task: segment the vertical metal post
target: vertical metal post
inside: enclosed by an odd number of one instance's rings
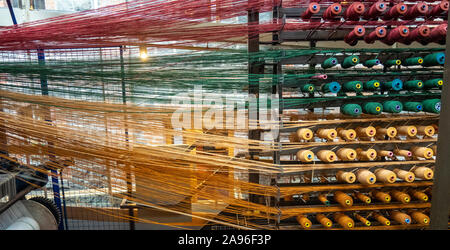
[[[441,98],[441,109],[439,125],[439,130],[437,146],[437,155],[435,169],[435,177],[432,192],[430,229],[435,230],[446,230],[449,228],[448,224],[449,220],[450,204],[450,148],[448,144],[450,140],[450,87],[448,83],[450,82],[450,65],[448,61],[450,57],[450,34],[447,32],[446,41],[446,60],[444,68],[444,74],[443,79],[445,84],[442,89]]]

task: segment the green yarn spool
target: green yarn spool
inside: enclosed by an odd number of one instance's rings
[[[399,79],[394,79],[394,80],[387,82],[382,83],[381,85],[382,89],[389,90],[399,91],[399,90],[403,89],[403,82]]]
[[[423,82],[424,81],[418,80],[409,80],[411,81],[406,81],[404,86],[405,86],[406,89],[411,90],[417,90],[422,89],[424,85]]]
[[[435,66],[444,65],[445,61],[445,53],[441,52],[437,52],[439,53],[433,53],[428,55],[424,57],[423,64],[423,66],[427,67],[430,66]]]
[[[378,80],[370,80],[372,81],[365,82],[363,86],[364,90],[376,90],[380,88],[381,84]]]
[[[345,114],[346,115],[355,116],[359,116],[361,114],[362,110],[361,106],[357,104],[344,104],[341,108],[341,113]]]
[[[389,60],[384,63],[384,66],[387,67],[397,66],[401,65],[402,61],[398,59],[391,59],[393,60]]]
[[[337,65],[338,63],[338,59],[333,57],[329,58],[322,62],[321,66],[325,69],[333,67]]]
[[[403,108],[404,106],[404,110],[414,112],[418,112],[423,110],[423,106],[422,103],[418,102],[405,102]]]
[[[442,88],[443,83],[443,79],[439,78],[435,78],[437,79],[432,79],[425,81],[424,86],[425,89],[438,88]]]
[[[322,91],[325,93],[331,92],[332,93],[338,93],[341,89],[341,85],[339,83],[335,82],[332,82],[322,85]]]
[[[375,102],[366,102],[368,103],[363,104],[362,109],[363,113],[367,114],[378,115],[382,113],[383,111],[383,106],[381,103]]]
[[[306,93],[313,93],[315,89],[315,86],[312,84],[305,84],[300,87],[301,92]]]
[[[422,101],[423,109],[425,112],[436,113],[440,113],[441,107],[441,100],[439,99],[430,99]]]
[[[411,58],[407,58],[403,63],[403,65],[407,66],[411,66],[422,65],[424,60],[422,57],[413,57]]]
[[[343,84],[343,90],[346,92],[361,92],[363,90],[363,86],[362,82],[358,81],[351,81]]]
[[[370,68],[380,64],[380,60],[378,59],[371,59],[366,61],[362,64],[366,67]]]
[[[403,110],[403,106],[401,102],[397,101],[387,101],[383,103],[383,111],[389,113],[399,113]]]
[[[343,68],[349,68],[357,65],[359,62],[360,61],[358,56],[348,56],[350,57],[346,57],[343,61],[341,65],[342,67]]]

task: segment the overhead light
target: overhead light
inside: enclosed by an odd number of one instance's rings
[[[148,54],[147,47],[145,46],[140,46],[139,49],[139,54],[140,58],[142,61],[146,61],[148,58]]]

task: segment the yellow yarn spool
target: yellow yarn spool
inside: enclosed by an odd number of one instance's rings
[[[419,167],[414,169],[414,174],[419,178],[428,180],[433,179],[434,175],[434,173],[432,169],[427,167]]]
[[[326,162],[333,162],[337,160],[337,156],[336,155],[333,151],[329,150],[320,150],[317,154],[318,157],[321,161]]]
[[[407,214],[402,212],[396,211],[391,211],[390,214],[390,218],[403,225],[407,225],[411,223],[411,217]]]
[[[413,182],[415,179],[415,174],[412,172],[407,171],[400,169],[393,169],[394,173],[396,173],[397,177],[404,180],[404,181],[409,182]]]
[[[392,138],[396,137],[398,132],[396,128],[394,127],[390,127],[384,128],[378,127],[376,130],[377,138],[382,139],[384,139],[385,136],[389,136],[387,137]]]
[[[297,136],[300,140],[304,140],[307,141],[312,139],[314,135],[313,131],[311,129],[305,128],[301,128],[296,131]]]
[[[430,136],[430,137],[434,135],[435,134],[435,130],[433,126],[417,126],[417,134],[420,135]]]
[[[364,225],[369,226],[371,225],[371,222],[365,218],[358,214],[355,214],[355,218],[362,222]]]
[[[335,213],[334,216],[334,220],[340,225],[344,228],[345,228],[349,229],[354,227],[354,221],[348,216],[342,213]]]
[[[377,221],[383,225],[389,226],[391,225],[390,220],[389,220],[385,217],[378,213],[374,213],[373,216]]]
[[[334,129],[318,129],[317,134],[318,137],[323,139],[330,140],[334,140],[337,136],[337,131]]]
[[[325,194],[319,194],[318,196],[319,202],[320,200],[323,204],[327,205],[331,204],[330,203]]]
[[[371,126],[367,126],[369,127],[358,127],[357,126],[356,131],[359,137],[374,137],[376,135],[376,131],[375,127]]]
[[[312,151],[308,150],[299,150],[296,155],[298,160],[302,162],[310,162],[314,160],[314,153]]]
[[[434,155],[433,150],[431,148],[423,147],[419,147],[415,146],[411,148],[411,152],[412,152],[414,156],[423,158],[427,159],[431,159]]]
[[[412,196],[416,198],[418,200],[423,202],[427,202],[429,199],[429,197],[423,192],[418,191],[414,190],[413,190],[410,192]]]
[[[316,220],[320,223],[326,228],[330,228],[332,225],[333,224],[331,220],[324,215],[322,214],[316,214]]]
[[[350,172],[338,171],[336,175],[336,179],[340,182],[350,183],[354,183],[356,180],[356,175],[354,173]]]
[[[349,148],[340,148],[336,153],[339,159],[343,160],[344,161],[351,161],[355,160],[357,156],[357,152],[353,149]]]
[[[296,217],[297,221],[303,229],[310,229],[312,225],[311,221],[308,218],[303,215],[299,215]]]
[[[381,157],[390,157],[390,158],[394,156],[394,153],[392,151],[384,150],[379,150],[378,152],[377,150],[377,155]]]
[[[426,225],[430,223],[430,218],[426,215],[422,213],[417,211],[412,211],[410,215],[414,221],[418,223],[419,224]]]
[[[351,141],[356,139],[357,134],[355,130],[351,129],[346,129],[338,128],[337,131],[340,138],[347,141]]]
[[[338,202],[341,206],[345,207],[349,207],[353,205],[353,200],[350,196],[346,194],[341,191],[336,191],[334,194],[334,198],[336,202]]]
[[[373,173],[369,171],[364,169],[359,169],[356,174],[358,182],[362,183],[360,184],[370,185],[375,183],[376,181],[376,177]]]
[[[390,192],[391,196],[398,201],[404,204],[409,203],[411,201],[411,197],[406,193],[400,191],[394,190]]]
[[[409,136],[407,137],[412,137],[416,136],[418,129],[417,131],[417,127],[410,125],[408,126],[401,126],[397,127],[398,134],[400,135]]]
[[[377,154],[376,150],[372,149],[365,150],[358,148],[357,150],[356,148],[357,155],[358,153],[358,158],[361,160],[375,160],[377,156]]]
[[[393,151],[396,156],[411,157],[413,156],[413,153],[412,152],[408,150],[398,149],[394,149],[394,151]]]
[[[358,192],[354,194],[356,195],[355,196],[361,201],[367,204],[370,204],[371,202],[371,198],[368,196],[362,193]]]
[[[388,194],[387,193],[375,190],[376,191],[372,191],[372,195],[378,200],[384,203],[389,203],[391,200],[391,196]]]
[[[374,171],[375,174],[377,179],[378,180],[384,183],[393,183],[395,182],[397,178],[396,174],[392,171],[385,169],[383,169],[379,168]]]

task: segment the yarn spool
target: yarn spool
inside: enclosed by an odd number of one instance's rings
[[[356,139],[356,131],[352,129],[347,129],[339,128],[338,127],[337,132],[340,138],[345,140],[347,141],[351,141]]]
[[[356,25],[353,30],[350,32],[344,37],[344,41],[351,46],[355,46],[357,43],[359,38],[362,38],[365,34],[365,28],[362,26],[360,25]]]
[[[371,226],[371,222],[365,218],[358,214],[355,214],[355,218],[357,219],[365,225],[367,226]]]
[[[319,138],[325,139],[330,141],[335,139],[337,136],[337,131],[334,129],[318,129],[316,133]]]
[[[411,195],[418,200],[423,202],[427,202],[429,199],[428,195],[427,195],[423,192],[418,191],[414,190],[410,191]]]
[[[341,89],[341,85],[337,82],[332,82],[322,85],[321,90],[322,88],[322,92],[327,93],[338,93]]]
[[[319,201],[323,203],[323,204],[328,206],[329,204],[330,206],[330,202],[327,198],[325,194],[319,194],[318,197]]]
[[[400,41],[403,43],[408,45],[415,41],[421,42],[422,41],[426,41],[428,40],[431,33],[431,29],[428,26],[422,25],[411,31],[408,37]]]
[[[402,104],[405,111],[415,112],[419,112],[423,110],[423,108],[422,103],[418,102],[406,102]]]
[[[375,174],[377,179],[378,180],[384,183],[393,183],[395,182],[397,178],[396,174],[392,171],[385,169],[383,169],[379,168],[374,171]]]
[[[439,43],[443,40],[445,44],[445,40],[447,31],[448,24],[444,23],[432,29],[430,34],[429,39],[433,42]]]
[[[375,42],[377,40],[381,40],[387,36],[387,29],[384,27],[376,27],[378,28],[374,28],[376,29],[364,37],[365,42],[369,44],[371,44]]]
[[[364,83],[363,88],[365,90],[377,90],[379,89],[381,84],[380,83],[378,80],[371,80],[369,81]]]
[[[375,160],[377,156],[376,150],[372,149],[365,150],[358,148],[357,150],[356,148],[357,155],[358,153],[358,158],[361,160]]]
[[[303,93],[313,93],[315,90],[315,86],[312,84],[305,84],[300,86],[300,91]]]
[[[371,202],[371,198],[368,196],[362,193],[358,192],[356,193],[355,194],[356,198],[357,198],[361,201],[367,204],[370,204]]]
[[[408,90],[421,90],[423,87],[424,86],[423,81],[419,80],[409,80],[411,81],[406,81],[404,84],[404,88]]]
[[[415,179],[415,174],[413,172],[407,171],[400,169],[395,169],[393,170],[397,177],[409,183],[414,181]]]
[[[356,130],[358,136],[361,137],[374,137],[376,135],[376,131],[375,127],[371,126],[367,126],[369,127],[357,127]]]
[[[377,155],[380,157],[387,157],[391,158],[395,155],[394,154],[392,151],[384,150],[379,150],[378,152],[377,150]]]
[[[404,26],[399,26],[396,28],[391,30],[388,34],[385,39],[381,40],[384,43],[388,45],[392,45],[396,42],[400,41],[405,38],[408,37],[410,32],[408,27]]]
[[[340,148],[336,153],[339,159],[343,161],[351,161],[355,160],[357,156],[357,152],[353,149],[349,148]]]
[[[371,5],[371,6],[363,15],[366,20],[378,19],[378,18],[381,14],[387,10],[388,6],[388,4],[384,2],[380,1]]]
[[[398,135],[406,136],[411,137],[413,137],[417,135],[417,127],[411,125],[408,125],[404,126],[399,126],[397,127]]]
[[[426,16],[428,12],[428,6],[426,3],[422,2],[421,2],[419,3],[418,3],[409,8],[408,9],[408,10],[402,18],[406,20],[411,20],[416,18],[420,16]]]
[[[301,16],[302,19],[309,19],[313,16],[311,15],[317,14],[320,10],[320,5],[317,3],[310,3],[307,9]]]
[[[414,171],[415,176],[422,179],[429,180],[433,179],[434,175],[434,173],[432,169],[427,167],[417,167],[419,168],[415,168]]]
[[[381,61],[378,59],[371,59],[366,61],[362,64],[366,67],[371,68],[380,64],[381,64]]]
[[[347,115],[355,117],[360,115],[362,112],[362,107],[360,105],[356,104],[344,104],[341,108],[341,113]]]
[[[374,197],[378,200],[384,203],[389,203],[391,200],[391,196],[387,193],[375,190],[373,191],[372,192],[373,197]]]
[[[342,68],[348,68],[356,66],[359,62],[360,61],[358,56],[349,56],[345,58],[344,58],[343,62],[341,64]]]
[[[375,219],[376,220],[383,225],[390,226],[391,224],[390,220],[378,213],[374,213],[373,216]]]
[[[296,155],[298,160],[298,161],[305,162],[312,162],[314,159],[314,153],[312,151],[308,150],[299,150]]]
[[[336,175],[336,178],[338,182],[353,183],[356,181],[356,175],[354,173],[350,172],[338,171]]]
[[[326,162],[333,162],[337,160],[337,156],[336,155],[333,151],[329,150],[320,150],[317,154],[318,157],[321,161]]]
[[[353,200],[350,196],[346,194],[341,191],[336,191],[334,194],[334,198],[336,202],[337,202],[343,207],[349,207],[353,205]]]
[[[320,223],[326,228],[328,228],[332,227],[333,224],[331,220],[326,217],[325,215],[321,214],[316,214],[316,220]]]
[[[381,88],[385,90],[389,90],[398,91],[403,89],[403,82],[399,79],[394,79],[394,80],[386,82],[384,82],[381,84]]]
[[[424,67],[437,66],[444,65],[445,61],[445,53],[441,52],[436,53],[430,54],[423,58],[423,65]]]
[[[426,215],[422,213],[417,211],[414,211],[410,213],[411,218],[416,222],[419,224],[424,225],[428,225],[430,222],[430,218]]]
[[[392,211],[390,214],[390,218],[403,225],[407,225],[411,223],[411,217],[407,214],[402,212],[396,211]]]
[[[408,58],[403,61],[402,64],[402,65],[407,66],[415,66],[422,65],[424,63],[424,59],[421,57],[411,57],[413,58]]]
[[[406,5],[402,3],[399,3],[390,8],[385,14],[382,18],[384,20],[391,20],[403,15],[406,14],[408,9]]]
[[[398,201],[404,204],[409,203],[411,201],[411,197],[406,193],[400,191],[394,190],[390,192],[391,196]]]
[[[383,65],[386,67],[399,66],[403,63],[402,62],[400,59],[390,59],[392,60],[387,60]]]
[[[333,57],[329,58],[322,62],[321,67],[325,69],[326,69],[336,66],[338,63],[338,59]]]
[[[383,139],[384,139],[385,136],[389,136],[387,137],[392,138],[396,137],[398,132],[396,128],[394,127],[390,127],[384,128],[378,127],[376,130],[377,137]]]
[[[430,99],[422,101],[423,109],[425,112],[436,113],[436,114],[440,113],[441,107],[441,100],[439,99]]]
[[[308,141],[312,139],[314,135],[313,131],[311,129],[305,128],[301,128],[296,131],[296,133],[297,137],[302,140]]]
[[[344,83],[342,87],[343,91],[348,92],[361,92],[363,89],[363,85],[361,81],[350,81],[345,83]]]
[[[408,157],[406,158],[408,158],[413,156],[412,152],[408,150],[397,149],[393,149],[395,150],[393,151],[396,156]]]
[[[304,215],[300,215],[296,216],[296,218],[297,221],[303,229],[310,229],[312,225],[311,221],[306,217]]]
[[[374,174],[368,170],[362,169],[361,169],[357,171],[356,174],[358,182],[365,185],[370,185],[375,183],[376,182],[376,178],[375,174]]]
[[[431,8],[431,9],[428,14],[428,16],[435,17],[433,16],[437,16],[446,12],[449,10],[449,4],[448,0],[443,0],[438,4]]]
[[[335,3],[331,5],[324,11],[323,18],[323,19],[328,20],[333,20],[337,18],[341,13],[342,11],[342,6],[340,5],[341,4]]]
[[[357,21],[359,20],[361,15],[365,12],[365,5],[360,2],[353,2],[353,3],[349,5],[349,6],[344,13],[344,19],[353,21]]]
[[[424,82],[424,89],[442,88],[443,84],[443,79],[439,78],[434,78],[436,79],[430,79]]]
[[[382,113],[383,109],[383,107],[381,103],[375,102],[366,102],[368,103],[364,103],[362,107],[363,113],[375,115],[378,115]]]
[[[434,155],[432,148],[422,147],[415,146],[411,148],[411,151],[415,157],[418,157],[427,159],[431,159]]]
[[[348,216],[342,213],[335,213],[334,216],[334,220],[340,225],[344,228],[349,229],[354,227],[354,221]]]

